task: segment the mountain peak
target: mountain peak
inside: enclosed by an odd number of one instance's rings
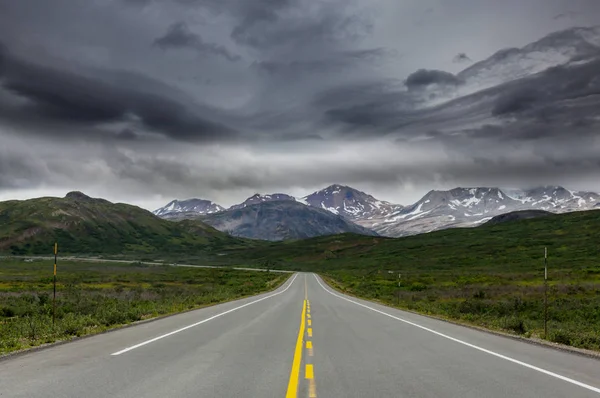
[[[256,193],[250,197],[240,204],[237,204],[230,207],[229,210],[234,210],[244,208],[248,206],[260,203],[274,201],[295,201],[296,199],[289,195],[281,193],[267,194],[262,194]]]
[[[351,187],[338,184],[333,184],[319,191],[317,191],[301,199],[302,202],[310,206],[324,209],[344,217],[351,220],[359,220],[372,219],[377,216],[381,216],[393,213],[401,208],[401,206],[378,200],[370,195]]]
[[[67,193],[65,197],[67,199],[77,200],[82,201],[90,201],[94,199],[90,197],[83,193],[79,191],[72,191],[68,193]]]
[[[155,210],[153,214],[163,217],[162,216],[184,213],[194,213],[199,215],[210,214],[225,210],[225,208],[209,200],[194,198],[190,199],[184,200],[173,200],[165,206]]]

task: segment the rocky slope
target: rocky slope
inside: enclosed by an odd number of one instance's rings
[[[279,201],[268,201],[240,208],[232,209],[219,213],[204,216],[200,216],[203,221],[217,229],[233,236],[275,241],[282,240],[307,238],[311,237],[344,233],[353,233],[367,235],[377,235],[372,231],[357,225],[346,219],[327,210],[315,208],[290,200],[283,200]]]
[[[312,207],[324,209],[353,221],[362,220],[370,220],[377,217],[384,217],[402,209],[402,206],[379,200],[363,192],[347,186],[335,184],[297,200]]]
[[[261,203],[273,201],[295,201],[296,199],[289,195],[281,193],[268,194],[264,195],[258,193],[250,197],[240,204],[236,204],[230,207],[229,210],[234,210]]]

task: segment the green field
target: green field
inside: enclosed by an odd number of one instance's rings
[[[526,336],[544,338],[543,320],[544,280],[544,246],[549,250],[548,340],[578,347],[600,350],[600,210],[559,215],[476,228],[452,229],[398,239],[364,237],[353,235],[342,235],[274,244],[237,253],[248,262],[259,266],[269,263],[275,268],[311,271],[326,276],[331,283],[344,292],[423,313]],[[398,288],[398,273],[403,276]]]
[[[138,263],[126,264],[79,262],[59,262],[56,308],[56,323],[52,324],[53,262],[45,260],[30,262],[13,259],[2,259],[0,263],[0,354],[46,343],[99,332],[128,323],[235,299],[273,289],[285,281],[290,274],[214,269],[182,268],[167,266],[148,266]]]
[[[162,261],[204,265],[227,265],[318,272],[344,292],[424,313],[526,336],[539,337],[574,346],[600,350],[600,210],[556,215],[471,228],[453,229],[395,239],[347,234],[284,242],[269,242],[234,238],[197,221],[172,222],[160,219],[145,210],[123,204],[115,204],[72,192],[64,198],[42,198],[23,201],[0,202],[0,252],[7,254],[51,255],[54,241],[59,241],[59,254],[92,255],[136,261]],[[259,273],[242,277],[240,273],[213,271],[100,264],[73,264],[61,272],[62,327],[48,328],[49,263],[42,268],[35,263],[0,263],[0,316],[2,329],[12,337],[1,341],[5,350],[102,329],[118,324],[256,292],[277,276]],[[549,252],[549,331],[546,337],[543,328],[544,266],[543,255],[545,246]],[[246,291],[238,292],[240,281],[253,283]],[[223,273],[223,279],[216,279],[215,273]],[[398,287],[398,273],[403,279]]]

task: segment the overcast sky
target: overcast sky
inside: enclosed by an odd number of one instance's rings
[[[114,201],[130,202],[152,210],[172,200],[199,197],[228,206],[256,193],[283,192],[301,196],[334,183],[350,185],[384,200],[409,205],[430,190],[467,186],[526,187],[552,185],[600,191],[600,147],[598,143],[600,76],[595,50],[579,40],[600,44],[593,32],[552,38],[518,65],[503,66],[508,57],[498,56],[479,65],[503,48],[526,46],[555,31],[600,25],[600,2],[594,0],[41,0],[0,0],[0,200],[64,194],[73,189]],[[563,63],[573,57],[575,64],[545,72],[539,65]]]

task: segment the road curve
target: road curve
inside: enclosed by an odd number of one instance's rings
[[[151,397],[344,397],[539,397],[600,397],[600,361],[574,354],[525,343],[374,304],[334,292],[313,274],[295,274],[284,286],[273,292],[182,314],[22,355],[0,361],[0,397]]]

